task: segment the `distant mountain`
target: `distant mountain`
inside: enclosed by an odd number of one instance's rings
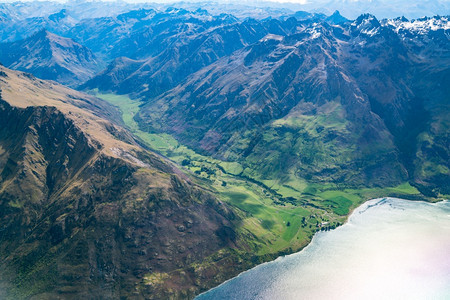
[[[201,188],[171,163],[140,146],[131,134],[109,119],[120,120],[118,111],[104,101],[34,77],[29,74],[13,71],[0,67],[0,228],[0,274],[0,294],[3,299],[46,298],[96,298],[142,297],[148,299],[159,299],[163,297],[192,297],[198,290],[218,282],[213,276],[198,284],[193,284],[205,271],[195,269],[192,265],[201,266],[206,257],[235,246],[239,239],[233,229],[238,218],[225,204],[218,201],[212,194]],[[232,264],[210,263],[206,266],[221,269],[226,273],[236,273]]]
[[[398,0],[377,0],[365,1],[343,0],[318,0],[312,1],[300,6],[302,10],[320,12],[328,15],[332,13],[336,10],[340,11],[346,18],[355,19],[360,15],[365,13],[369,13],[381,18],[394,18],[400,16],[404,16],[408,18],[419,18],[424,16],[443,15],[447,15],[450,11],[450,2],[446,0],[428,0],[420,1]]]
[[[44,28],[58,34],[62,34],[75,25],[77,21],[66,8],[61,10],[47,15],[36,17],[32,17],[25,19],[21,19],[20,14],[17,15],[13,14],[5,14],[11,17],[10,18],[2,21],[0,18],[0,41],[5,42],[11,42],[24,39]],[[1,6],[0,8],[0,15],[1,13]]]
[[[449,43],[446,17],[417,22],[428,29],[419,33],[406,21],[389,22],[384,26],[373,16],[368,14],[342,26],[311,23],[284,37],[272,35],[223,58],[191,75],[181,84],[159,97],[148,99],[139,120],[151,130],[167,132],[175,136],[182,142],[202,152],[222,159],[240,162],[254,176],[263,181],[292,176],[314,181],[359,186],[379,186],[394,185],[409,179],[424,190],[449,193],[448,156],[448,102]]]
[[[237,22],[236,18],[230,15],[223,14],[215,16],[201,10],[189,11],[182,9],[170,7],[163,11],[158,11],[151,9],[143,9],[130,11],[113,17],[108,17],[82,20],[69,30],[66,35],[82,43],[106,59],[109,60],[122,56],[134,59],[141,59],[156,55],[176,43],[181,43],[195,35],[206,32],[214,28]]]
[[[45,30],[41,30],[28,38],[14,42],[0,44],[0,62],[6,66],[13,69],[29,72],[40,78],[54,80],[63,84],[70,85],[75,85],[87,80],[102,68],[102,64],[89,49],[77,43],[70,39],[58,36]]]
[[[348,19],[342,16],[338,10],[336,10],[333,14],[326,18],[325,17],[325,21],[331,24],[341,24],[349,21]]]
[[[92,89],[97,88],[101,91],[115,92],[122,94],[131,94],[137,97],[154,97],[173,87],[194,72],[237,50],[254,43],[270,34],[285,36],[296,31],[296,25],[300,28],[312,22],[322,22],[326,19],[325,15],[300,12],[278,19],[269,18],[264,20],[248,19],[242,22],[229,15],[212,16],[206,12],[169,9],[165,12],[145,11],[134,11],[118,16],[116,21],[103,19],[98,21],[106,27],[100,31],[104,36],[100,39],[94,32],[94,20],[83,22],[72,29],[73,33],[84,33],[83,36],[78,35],[73,37],[79,40],[83,40],[94,49],[101,51],[97,46],[107,49],[108,57],[118,57],[106,69],[80,87],[82,89]],[[331,24],[347,22],[338,12],[325,21]],[[125,20],[127,25],[133,28],[132,33],[125,35],[121,34],[123,25],[120,20]],[[106,43],[98,43],[101,41],[118,41],[108,47]],[[99,45],[91,44],[91,40]]]
[[[150,49],[154,51],[149,58],[138,60],[119,58],[112,62],[107,69],[80,87],[86,89],[98,88],[102,91],[112,91],[124,94],[130,93],[141,96],[154,97],[170,89],[183,80],[189,75],[225,56],[230,55],[235,51],[256,42],[270,33],[285,35],[287,29],[283,28],[282,22],[275,20],[258,21],[250,19],[241,23],[223,24],[207,30],[202,30],[198,33],[193,32],[171,36],[164,41],[165,47],[158,46],[161,37],[156,35],[151,39],[146,40],[150,46],[141,45],[137,53]],[[134,56],[145,57],[149,55],[135,54]],[[121,45],[125,48],[126,43],[120,42],[117,47]],[[146,39],[134,39],[137,41]]]
[[[0,14],[6,14],[11,16],[15,19],[27,22],[35,18],[44,18],[50,16],[48,15],[56,14],[62,10],[67,10],[73,18],[77,20],[103,17],[114,16],[127,11],[134,10],[146,7],[154,7],[150,4],[142,3],[128,3],[124,1],[122,2],[114,3],[114,5],[104,5],[104,3],[98,1],[80,0],[75,1],[70,1],[62,3],[61,1],[8,1],[0,3]]]

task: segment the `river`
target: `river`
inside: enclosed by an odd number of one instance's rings
[[[301,251],[258,266],[197,297],[196,300],[215,299],[372,299],[450,299],[450,201],[443,201],[435,204],[419,201],[413,201],[391,198],[369,200],[354,211],[346,224],[332,231],[317,233],[310,244]]]

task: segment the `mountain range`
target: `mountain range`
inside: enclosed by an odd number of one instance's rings
[[[0,4],[0,14],[0,299],[80,298],[189,299],[255,265],[304,248],[318,230],[331,230],[343,223],[351,211],[367,199],[388,196],[435,201],[450,197],[450,111],[450,22],[448,16],[382,19],[366,13],[350,21],[339,13],[293,11],[288,4],[270,8],[243,3],[226,5],[183,3],[174,6],[120,3],[112,6],[96,2],[75,1],[66,3],[40,2]]]
[[[448,149],[447,89],[449,57],[447,17],[426,18],[412,21],[398,19],[379,21],[372,15],[362,15],[357,20],[339,25],[294,19],[245,22],[208,33],[208,37],[218,42],[212,45],[195,42],[203,37],[199,34],[192,43],[201,47],[191,48],[191,43],[183,44],[184,50],[166,50],[185,54],[156,56],[142,62],[122,58],[113,62],[105,71],[87,82],[81,87],[134,95],[143,101],[141,112],[136,118],[146,130],[169,133],[185,144],[200,152],[223,160],[240,162],[250,175],[264,181],[283,177],[289,181],[291,176],[339,184],[345,182],[350,186],[377,186],[392,185],[408,180],[425,189],[434,188],[432,182],[437,182],[443,193],[448,193],[447,179]],[[258,32],[259,36],[246,36],[228,41],[228,29],[243,32]],[[227,43],[233,43],[238,50],[230,54],[216,51],[231,48]],[[427,92],[430,88],[435,92],[432,96]],[[433,156],[432,164],[428,156]]]

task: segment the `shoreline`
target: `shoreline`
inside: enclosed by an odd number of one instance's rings
[[[395,197],[388,196],[386,197],[372,198],[365,201],[356,207],[352,209],[346,217],[345,222],[340,225],[334,229],[330,230],[330,232],[336,230],[340,228],[344,225],[349,224],[349,222],[354,213],[370,202],[375,202],[375,204],[369,205],[360,213],[362,213],[373,207],[375,207],[383,204],[390,199],[394,200],[398,200],[412,202],[420,202],[430,204],[436,204],[444,202],[449,201],[449,199],[439,199],[436,201],[430,201],[425,198],[425,196],[423,200],[417,199],[407,199]],[[209,292],[226,284],[235,279],[248,273],[256,268],[264,266],[275,262],[281,260],[285,258],[293,255],[297,255],[305,250],[309,247],[314,246],[314,241],[319,234],[323,234],[328,231],[324,231],[318,230],[314,234],[308,244],[298,250],[291,253],[286,254],[277,256],[276,258],[256,265],[249,269],[244,271],[233,277],[212,288],[197,295],[194,299],[202,299]]]

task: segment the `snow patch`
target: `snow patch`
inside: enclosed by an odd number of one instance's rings
[[[260,40],[260,41],[264,42],[270,40],[274,40],[281,41],[283,40],[283,36],[278,35],[274,34],[267,34],[267,35]]]
[[[399,19],[389,20],[386,21],[386,25],[394,27],[397,33],[404,30],[412,32],[418,34],[426,34],[431,31],[444,30],[450,30],[450,22],[449,17],[435,17],[431,18],[423,18],[415,20],[408,21],[404,21]]]

